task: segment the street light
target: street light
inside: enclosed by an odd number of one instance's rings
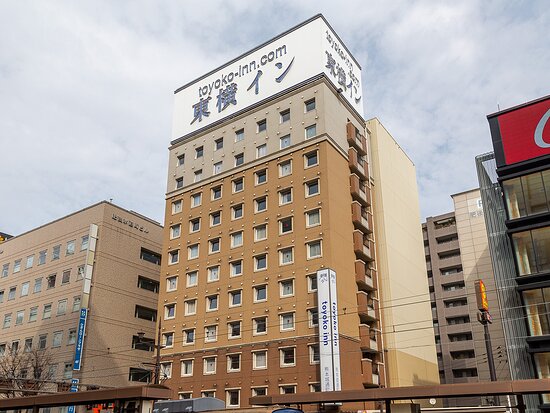
[[[161,321],[159,320],[157,340],[157,344],[153,344],[153,348],[155,348],[156,352],[155,363],[142,363],[148,365],[154,365],[154,384],[160,384],[160,364],[161,356],[160,351],[164,346],[160,344],[161,340]],[[137,334],[140,341],[144,338],[146,332],[140,331]]]

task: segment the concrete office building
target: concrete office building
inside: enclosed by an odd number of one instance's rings
[[[433,321],[436,337],[439,371],[441,383],[456,383],[490,381],[490,376],[483,327],[477,320],[478,311],[475,295],[475,281],[481,279],[486,286],[493,322],[490,326],[490,332],[497,380],[508,380],[510,376],[499,305],[490,256],[487,235],[479,188],[453,195],[454,211],[434,217],[429,217],[423,225],[424,241],[431,300]],[[488,404],[489,400],[470,398],[447,399],[446,406],[470,406]]]
[[[362,114],[360,67],[320,14],[175,92],[174,137],[170,149],[167,196],[159,309],[162,316],[162,372],[175,398],[213,396],[225,400],[228,407],[245,407],[252,395],[313,392],[329,389],[344,389],[438,382],[433,331],[385,331],[384,314],[392,324],[410,322],[416,305],[419,320],[430,320],[429,304],[416,304],[411,296],[428,291],[423,258],[414,166],[376,119],[365,123]],[[321,298],[327,278],[335,282],[326,306]],[[412,243],[398,251],[389,251],[401,235]],[[384,309],[384,300],[410,304],[409,311],[389,305]],[[413,346],[402,349],[395,339],[406,336]],[[378,229],[389,219],[402,225]],[[227,73],[234,79],[230,85],[222,86]],[[413,285],[408,288],[389,286],[391,282]],[[410,269],[394,261],[406,257]],[[319,330],[332,329],[332,333],[320,337]],[[381,164],[391,159],[391,168]],[[402,216],[388,217],[399,210]],[[210,84],[216,88],[209,96]]]
[[[506,314],[505,333],[510,351],[512,378],[517,379],[538,377],[543,378],[550,377],[550,321],[548,308],[550,285],[550,130],[548,123],[550,116],[550,95],[546,97],[495,113],[488,116],[494,150],[494,154],[481,155],[477,158],[478,174],[488,214],[492,218],[486,225],[491,236],[491,254],[496,271],[496,278],[502,301],[506,303]],[[528,400],[529,410],[550,411],[550,396],[544,395],[539,401],[534,396]]]
[[[43,390],[67,389],[63,382],[70,384],[72,379],[78,379],[85,389],[91,386],[127,386],[144,380],[149,373],[142,363],[152,361],[155,333],[156,309],[158,297],[162,228],[158,223],[134,212],[123,209],[108,202],[101,202],[84,209],[7,240],[0,245],[0,319],[2,323],[0,337],[0,354],[6,358],[16,351],[22,354],[38,349],[53,358],[46,366],[50,373],[41,375],[54,383],[48,384]],[[27,366],[15,372],[23,379],[34,377],[33,369]],[[144,339],[139,341],[137,332],[144,332]]]

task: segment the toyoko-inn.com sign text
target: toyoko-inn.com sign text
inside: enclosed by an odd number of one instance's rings
[[[363,116],[361,69],[322,17],[320,16],[299,27],[211,73],[205,77],[193,82],[178,90],[175,95],[173,127],[173,139],[187,135],[295,85],[322,73],[340,90],[343,97]]]

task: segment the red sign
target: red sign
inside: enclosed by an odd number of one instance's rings
[[[545,155],[550,155],[550,98],[546,100],[502,114],[498,118],[500,131],[506,164],[511,164]]]
[[[475,284],[476,299],[479,311],[488,311],[489,307],[488,303],[488,299],[484,282],[481,280],[476,280],[474,286]]]

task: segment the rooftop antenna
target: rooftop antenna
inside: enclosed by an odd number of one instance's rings
[[[500,110],[500,106],[498,102],[497,103],[497,108],[499,112]]]
[[[113,198],[111,198],[110,197],[109,202],[112,203]]]

